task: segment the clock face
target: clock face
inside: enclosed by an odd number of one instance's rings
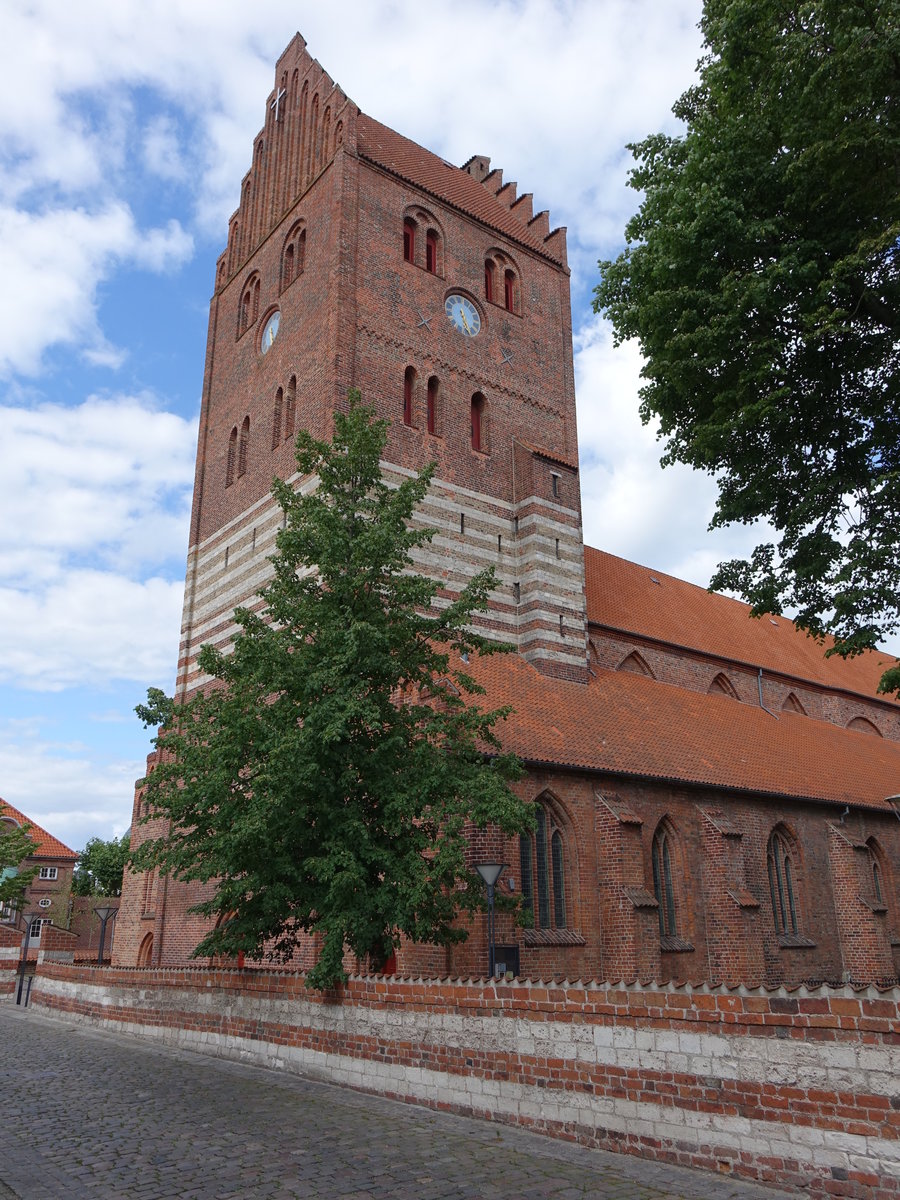
[[[445,313],[457,330],[465,336],[474,337],[479,333],[481,326],[480,314],[472,302],[464,296],[454,294],[447,297],[445,304]]]
[[[280,312],[277,310],[270,315],[265,324],[263,329],[261,343],[261,349],[263,354],[267,353],[274,342],[279,330],[280,322]]]

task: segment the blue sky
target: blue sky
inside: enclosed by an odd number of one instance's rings
[[[683,470],[659,471],[659,446],[637,418],[638,355],[632,346],[613,350],[608,329],[589,311],[597,258],[617,253],[636,196],[625,187],[629,141],[674,125],[670,105],[691,81],[699,50],[699,0],[462,0],[452,5],[358,0],[350,22],[330,20],[322,4],[270,0],[263,8],[229,0],[13,0],[5,6],[0,62],[0,390],[0,794],[74,848],[125,831],[149,739],[132,712],[150,685],[173,689],[208,307],[214,267],[274,78],[274,61],[297,29],[328,72],[364,110],[457,164],[484,152],[569,231],[586,539],[595,545],[705,584],[717,561],[748,549],[747,532],[706,533],[715,495],[711,481]]]

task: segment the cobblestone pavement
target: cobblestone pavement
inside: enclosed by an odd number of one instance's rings
[[[319,1197],[337,1200],[568,1200],[591,1197],[613,1200],[784,1200],[784,1193],[703,1173],[578,1147],[515,1129],[405,1105],[270,1070],[163,1047],[127,1034],[97,1030],[3,1001],[0,1005],[0,1200],[168,1200],[294,1200]]]

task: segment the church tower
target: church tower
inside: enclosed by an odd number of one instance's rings
[[[310,56],[299,33],[280,57],[224,252],[217,263],[210,314],[176,694],[179,699],[204,682],[195,660],[203,643],[225,647],[235,631],[233,609],[251,604],[268,575],[282,514],[269,492],[276,474],[300,487],[315,486],[297,475],[293,442],[300,427],[328,441],[335,409],[345,407],[352,386],[391,423],[383,468],[387,477],[401,478],[436,460],[435,480],[418,516],[438,533],[417,560],[451,600],[476,571],[493,564],[499,581],[481,623],[486,634],[513,643],[524,658],[545,675],[587,681],[585,601],[568,270],[564,229],[550,230],[550,219],[481,155],[457,168],[361,112]],[[144,879],[142,901],[132,896],[119,924],[122,961],[136,959],[125,946],[141,944],[141,962],[182,961],[202,934],[180,885]]]
[[[436,459],[436,479],[420,518],[439,532],[422,556],[422,565],[452,597],[474,572],[492,564],[500,581],[484,624],[546,673],[581,679],[586,671],[583,568],[568,277],[564,229],[551,232],[547,215],[479,155],[458,169],[362,113],[309,55],[298,34],[278,61],[273,89],[218,268],[210,318],[179,673],[179,691],[196,685],[195,656],[203,642],[227,642],[234,605],[249,602],[265,577],[280,514],[269,494],[272,476],[294,478],[293,442],[299,427],[328,440],[333,410],[344,406],[351,385],[391,423],[384,471],[401,477]]]

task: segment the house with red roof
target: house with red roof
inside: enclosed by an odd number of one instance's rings
[[[847,981],[897,983],[900,948],[900,708],[876,689],[888,655],[833,658],[779,615],[752,620],[745,605],[583,544],[566,232],[482,154],[455,166],[361,112],[296,37],[281,56],[214,278],[178,674],[179,696],[205,683],[196,658],[201,644],[228,647],[235,605],[253,605],[282,516],[269,491],[273,474],[297,481],[292,445],[299,428],[329,439],[333,415],[353,386],[391,422],[382,467],[395,480],[435,462],[434,480],[418,517],[436,533],[417,561],[449,599],[489,563],[499,579],[481,628],[514,646],[517,652],[470,664],[491,705],[512,705],[501,739],[527,767],[517,789],[535,809],[535,833],[509,842],[488,829],[472,838],[472,860],[505,863],[498,888],[521,902],[522,921],[498,914],[498,962],[525,977],[785,984]],[[122,965],[183,965],[205,931],[194,887],[149,873],[127,875],[113,958]],[[392,965],[402,973],[483,975],[487,961],[484,922],[474,921],[467,943],[449,949],[402,944]],[[135,839],[159,832],[144,824],[141,789],[135,797]]]
[[[0,910],[0,922],[10,925],[20,925],[23,912],[33,914],[30,926],[30,946],[37,949],[40,944],[42,927],[52,923],[66,924],[68,915],[66,910],[71,891],[72,877],[78,855],[46,830],[0,797],[0,830],[10,827],[27,827],[35,849],[20,865],[24,871],[36,866],[37,871],[18,908],[8,906]]]

